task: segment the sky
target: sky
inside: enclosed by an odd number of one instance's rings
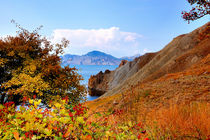
[[[70,42],[69,46],[64,50],[66,54],[73,54],[82,55],[94,50],[102,51],[116,57],[131,56],[138,54],[143,54],[147,52],[154,52],[160,50],[177,36],[183,34],[190,32],[210,21],[210,17],[206,16],[189,24],[181,18],[181,12],[184,10],[189,11],[191,7],[187,0],[29,0],[0,0],[0,37],[4,37],[8,35],[16,35],[17,28],[10,21],[13,19],[24,28],[30,31],[32,31],[41,25],[44,27],[38,32],[43,36],[45,36],[54,43],[60,42],[62,38],[67,38]]]

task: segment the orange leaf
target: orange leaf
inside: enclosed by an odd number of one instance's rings
[[[87,135],[86,138],[87,140],[91,140],[92,139],[91,135]]]
[[[15,139],[17,140],[21,139],[19,138],[19,134],[16,130],[15,132],[13,132]]]
[[[70,134],[70,132],[68,131],[62,136],[64,137],[68,137]]]

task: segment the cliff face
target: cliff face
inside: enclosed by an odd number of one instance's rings
[[[105,85],[106,89],[102,97],[106,96],[110,96],[124,91],[137,84],[155,80],[167,74],[171,73],[180,72],[188,68],[194,64],[199,61],[210,53],[210,40],[209,36],[210,30],[209,31],[210,22],[201,27],[187,34],[181,35],[175,38],[167,45],[160,51],[155,53],[149,53],[139,57],[132,61],[126,63],[122,66],[113,71],[108,74],[101,73],[100,80],[100,84],[96,84],[90,88],[94,89],[99,89],[97,90],[103,89],[101,85]]]
[[[109,87],[108,82],[108,80],[109,82],[112,75],[113,71],[106,70],[104,73],[101,71],[96,75],[92,75],[89,80],[88,83],[88,89],[89,95],[94,96],[100,96],[104,94],[104,93],[108,91]]]
[[[127,60],[122,60],[119,66],[120,67],[124,65],[129,61]]]
[[[123,110],[125,112],[124,116],[129,118],[129,115],[132,114],[130,117],[131,119],[134,113],[135,119],[142,120],[147,116],[149,118],[156,116],[157,111],[161,111],[161,108],[167,108],[176,104],[181,105],[181,104],[198,103],[210,103],[210,82],[209,78],[210,74],[210,52],[208,55],[182,72],[171,73],[154,80],[147,82],[139,83],[123,91],[118,94],[115,94],[111,96],[101,97],[93,101],[89,101],[85,104],[90,108],[90,111],[107,111],[112,108],[117,109]],[[207,40],[200,45],[208,44]],[[203,122],[205,123],[209,121]]]
[[[116,70],[112,71],[107,70],[103,73],[102,71],[100,72],[96,75],[91,76],[88,82],[88,84],[89,94],[92,96],[100,96],[104,94],[106,92],[112,89],[117,85],[125,80],[129,77],[136,73],[142,67],[150,61],[156,54],[157,53],[148,53],[144,55],[136,58],[132,61],[122,60],[119,66]]]

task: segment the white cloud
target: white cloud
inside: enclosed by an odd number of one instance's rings
[[[150,52],[152,52],[146,48],[143,50],[143,54]]]
[[[78,54],[83,54],[93,50],[97,50],[105,52],[113,55],[117,57],[126,56],[130,56],[135,54],[140,51],[140,40],[142,37],[142,35],[136,33],[130,32],[121,31],[120,28],[116,27],[110,27],[112,28],[104,29],[58,29],[54,30],[51,39],[53,43],[61,42],[59,41],[63,38],[69,39],[70,43],[70,47],[69,47],[65,49],[65,53]]]

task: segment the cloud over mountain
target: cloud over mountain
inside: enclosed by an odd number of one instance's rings
[[[69,39],[70,43],[70,47],[66,48],[65,53],[78,54],[83,54],[93,50],[97,50],[105,52],[113,55],[117,57],[134,55],[135,54],[140,53],[140,40],[143,36],[137,33],[121,31],[120,28],[116,27],[110,27],[112,28],[102,29],[58,29],[54,30],[52,34],[51,39],[53,43],[58,42],[63,38]],[[145,48],[141,48],[143,52],[143,50]]]

